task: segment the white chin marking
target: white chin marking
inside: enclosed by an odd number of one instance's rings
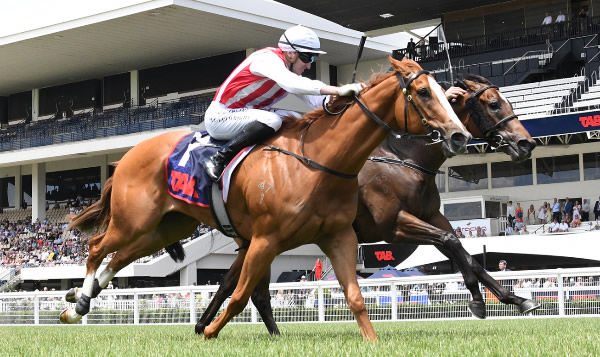
[[[439,101],[447,112],[451,119],[457,126],[461,128],[463,132],[466,132],[466,129],[458,118],[447,99],[441,87],[432,77],[428,76],[428,80],[432,91],[437,96]]]

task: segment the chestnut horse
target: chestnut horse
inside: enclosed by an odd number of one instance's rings
[[[439,192],[435,183],[435,175],[445,160],[444,154],[439,146],[429,145],[419,140],[398,140],[393,136],[388,136],[386,140],[374,150],[370,159],[363,167],[359,174],[359,205],[354,227],[361,243],[372,243],[384,240],[390,243],[413,243],[404,247],[406,257],[416,249],[415,244],[433,244],[445,255],[457,263],[463,275],[464,282],[474,298],[467,306],[477,318],[486,318],[485,304],[478,284],[479,280],[504,303],[517,305],[522,314],[540,307],[537,302],[516,296],[497,282],[465,251],[447,219],[439,212],[440,204]],[[522,161],[529,158],[536,144],[514,114],[512,106],[496,87],[483,77],[465,74],[455,85],[468,91],[468,95],[457,98],[452,107],[471,134],[489,143],[489,145],[510,155],[513,161]],[[224,278],[216,294],[195,327],[196,333],[202,333],[204,328],[215,316],[223,302],[234,289],[245,251],[241,251]],[[270,334],[280,334],[272,315],[268,285],[270,277],[266,276],[253,295],[253,300]]]
[[[304,244],[316,243],[329,258],[344,290],[346,300],[358,323],[363,339],[376,339],[355,275],[357,240],[352,225],[357,210],[358,173],[375,147],[383,141],[390,130],[403,130],[416,135],[436,131],[444,138],[442,146],[448,155],[464,151],[471,137],[450,107],[439,84],[415,62],[409,60],[397,61],[389,57],[394,72],[381,76],[362,92],[360,97],[339,116],[330,116],[319,110],[309,113],[302,119],[287,122],[276,136],[265,143],[282,149],[278,151],[258,145],[247,157],[232,178],[228,204],[229,214],[240,235],[250,242],[242,267],[238,283],[227,308],[204,332],[204,338],[216,337],[225,324],[245,307],[252,292],[265,274],[276,255]],[[76,307],[67,309],[60,314],[61,323],[77,323],[89,310],[90,302],[122,268],[138,258],[148,255],[191,235],[199,222],[216,227],[209,208],[189,204],[168,194],[165,170],[165,161],[179,140],[189,132],[175,131],[149,139],[137,145],[124,155],[117,166],[111,180],[107,181],[100,200],[76,217],[71,225],[83,229],[94,227],[100,232],[90,239],[86,275],[82,289],[71,290],[67,295],[68,301],[77,301]],[[104,258],[111,252],[116,252],[104,270],[96,276],[96,272]]]

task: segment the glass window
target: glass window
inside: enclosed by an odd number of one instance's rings
[[[481,218],[481,202],[477,201],[477,202],[451,203],[444,204],[444,215],[449,221],[457,220],[476,219]]]
[[[510,161],[504,162],[498,162],[492,163],[492,186],[495,188],[531,185],[533,184],[532,168],[532,164],[531,160],[527,160],[521,163],[518,163]]]
[[[485,218],[497,218],[501,216],[501,204],[500,202],[492,201],[485,201]]]
[[[478,164],[474,165],[455,166],[448,168],[449,182],[449,192],[472,190],[483,189],[487,189],[488,187],[487,169],[486,164]]]
[[[600,179],[600,153],[587,153],[583,154],[584,176],[584,180],[593,180]]]
[[[21,175],[22,186],[22,190],[23,194],[22,199],[22,208],[25,208],[32,205],[32,175],[23,175],[22,177]]]
[[[579,181],[579,162],[578,155],[570,155],[566,156],[561,156],[536,159],[537,173],[537,183],[542,184],[566,182]]]
[[[7,207],[15,207],[15,177],[8,177],[6,178],[0,178],[0,189],[1,197],[0,207],[4,208]]]
[[[64,201],[78,199],[96,199],[100,197],[100,167],[92,167],[88,168],[46,173],[46,199],[50,201]]]

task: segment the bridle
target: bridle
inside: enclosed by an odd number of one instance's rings
[[[414,135],[406,133],[398,134],[392,128],[369,109],[360,99],[357,95],[352,96],[354,100],[370,119],[383,128],[386,132],[391,133],[397,138],[402,138],[407,136],[423,138],[428,138],[432,140],[432,144],[441,142],[445,140],[439,131],[432,128],[429,124],[427,120],[422,114],[412,99],[411,95],[407,93],[407,89],[414,80],[422,74],[429,75],[428,70],[422,70],[412,75],[406,82],[398,71],[396,74],[405,98],[404,114],[405,116],[405,131],[408,127],[408,121],[407,117],[408,111],[408,103],[411,103],[419,116],[423,125],[429,130],[429,134],[421,135]],[[300,147],[301,155],[292,152],[272,145],[265,145],[268,151],[276,151],[294,157],[306,165],[336,176],[343,178],[351,179],[356,178],[359,174],[347,174],[326,167],[306,157],[304,153],[304,136],[314,121],[311,121],[307,126],[304,133],[300,137]],[[331,112],[327,109],[326,98],[323,99],[323,108],[326,113],[334,116],[342,114],[353,102],[348,103],[338,112]]]
[[[429,145],[440,143],[445,141],[440,132],[429,125],[428,121],[423,115],[413,100],[412,96],[408,93],[408,89],[411,83],[422,74],[428,75],[431,73],[426,70],[422,70],[415,73],[405,82],[403,76],[398,72],[396,72],[396,76],[400,84],[405,101],[404,110],[404,118],[405,120],[404,133],[400,133],[395,131],[375,114],[360,100],[359,96],[355,95],[353,97],[353,101],[364,111],[366,115],[386,131],[399,139],[410,137],[411,138],[427,138],[433,140]],[[430,132],[424,135],[415,135],[407,133],[408,125],[408,104],[410,103],[418,115],[424,127]],[[342,114],[352,103],[352,102],[347,103],[339,112],[332,112],[327,108],[326,99],[328,98],[323,98],[323,108],[326,113],[334,116]]]
[[[509,145],[502,136],[498,134],[498,132],[504,124],[513,119],[517,119],[519,117],[514,113],[506,117],[485,129],[482,134],[483,134],[483,138],[472,138],[475,140],[483,140],[487,142],[493,149],[497,149],[503,146]],[[473,93],[470,97],[477,101],[478,101],[480,96],[489,89],[493,88],[499,91],[499,87],[495,85],[487,85]],[[465,85],[468,89],[469,87]]]

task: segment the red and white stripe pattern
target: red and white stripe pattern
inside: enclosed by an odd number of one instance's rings
[[[276,82],[266,77],[258,76],[250,72],[250,66],[255,58],[255,55],[269,51],[277,55],[281,60],[284,67],[285,63],[282,50],[278,48],[266,48],[256,52],[245,59],[230,75],[217,91],[214,100],[220,102],[230,109],[243,108],[268,109],[275,103],[283,98],[287,93],[285,90],[278,86]]]

